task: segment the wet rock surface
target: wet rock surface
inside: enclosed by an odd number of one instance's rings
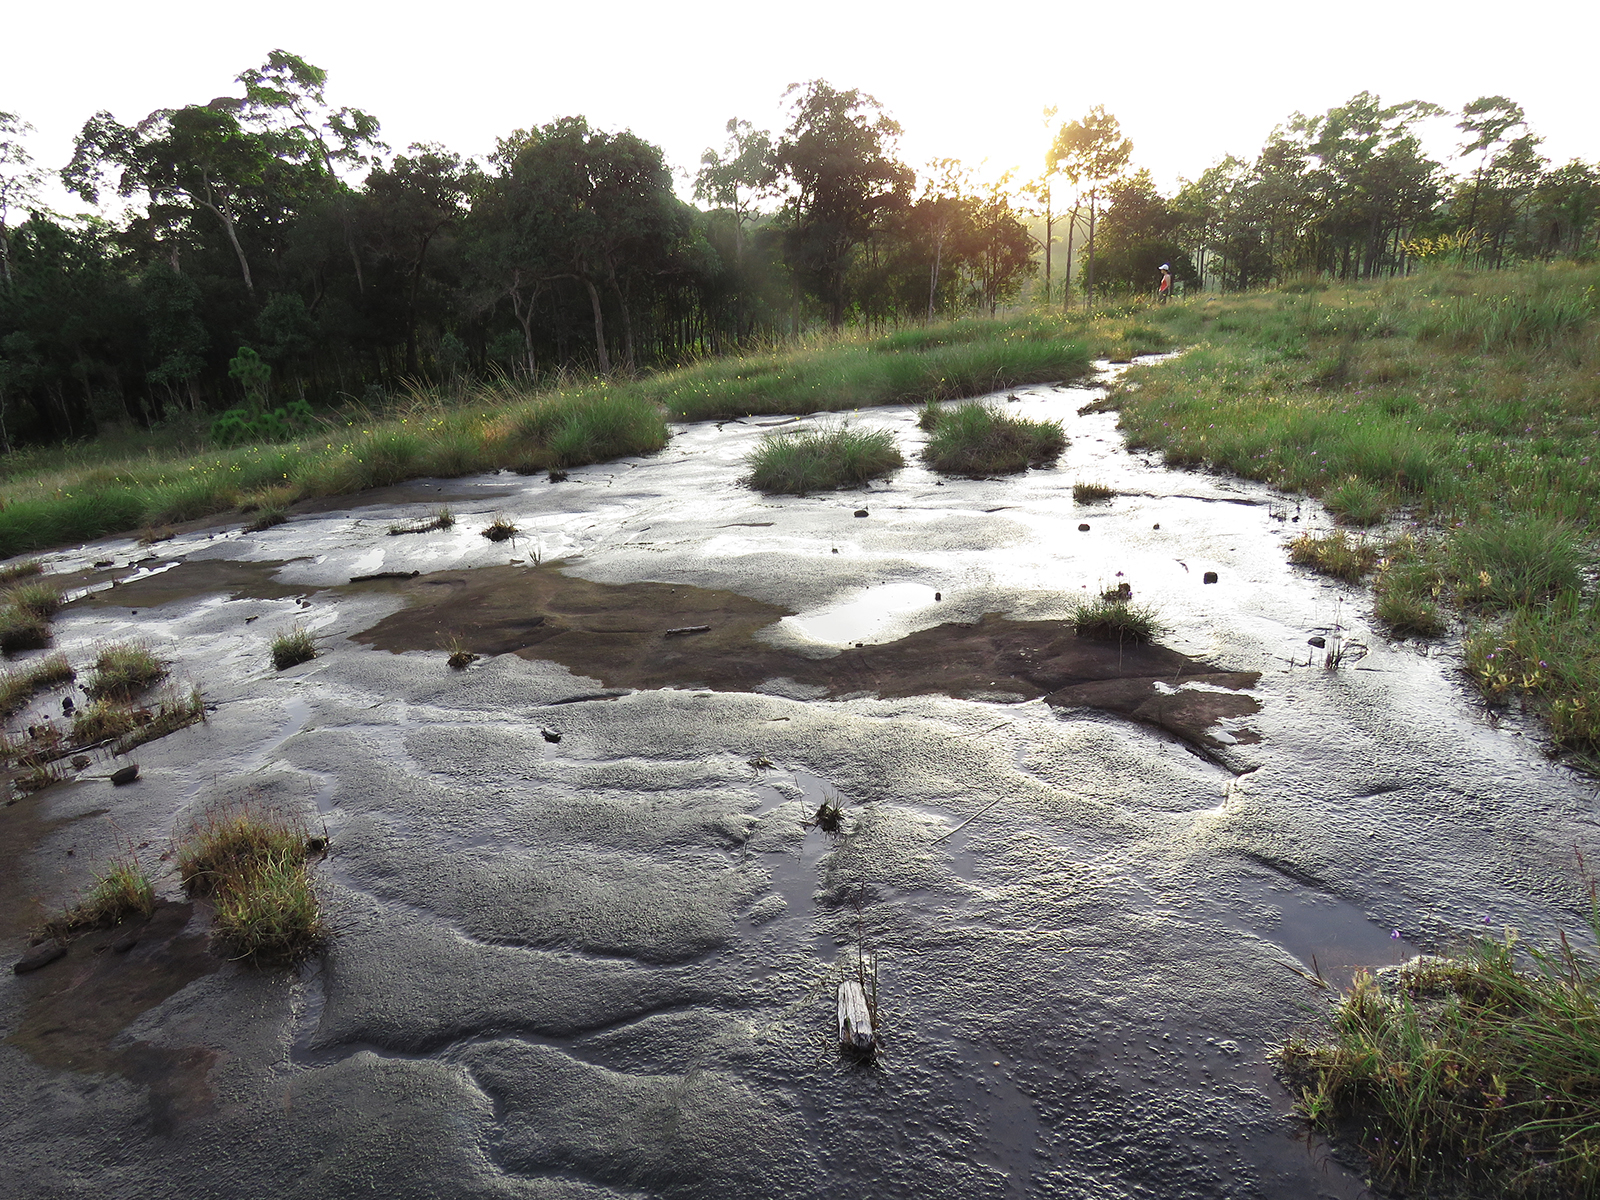
[[[1489,729],[1456,677],[1452,650],[1388,643],[1366,624],[1364,595],[1287,566],[1270,491],[1166,470],[1123,451],[1108,414],[1074,415],[1093,394],[1039,387],[1018,392],[1023,415],[1068,421],[1072,445],[1059,468],[1001,481],[937,480],[915,465],[871,493],[872,520],[853,519],[861,495],[768,500],[734,485],[760,422],[683,427],[657,458],[575,470],[561,487],[508,475],[409,486],[298,511],[271,530],[193,529],[147,552],[118,540],[47,557],[104,590],[62,612],[55,640],[76,664],[107,640],[142,638],[215,705],[205,722],[140,747],[140,785],[58,784],[0,810],[0,926],[20,958],[37,915],[70,904],[114,852],[135,846],[166,903],[123,953],[124,928],[85,936],[43,971],[0,977],[0,1145],[28,1196],[723,1197],[727,1196],[1358,1197],[1363,1185],[1293,1123],[1267,1051],[1325,1001],[1301,971],[1340,981],[1484,927],[1579,928],[1570,848],[1594,845],[1594,786],[1550,763],[1509,723]],[[204,907],[188,910],[165,859],[174,831],[212,805],[247,799],[301,813],[331,840],[318,874],[336,935],[325,954],[295,971],[246,969],[209,949]],[[1121,578],[1176,631],[1147,669],[1096,675],[1049,654],[1073,599],[1099,595]],[[864,952],[876,962],[881,1055],[865,1069],[837,1053],[836,992]],[[1372,651],[1354,670],[1309,665],[1308,637],[1363,639]],[[318,637],[319,658],[278,674],[269,640],[299,625]],[[1083,537],[1070,485],[1083,476],[1117,490]],[[389,539],[387,524],[429,515],[445,496],[458,516],[455,530]],[[477,629],[489,657],[453,672],[437,640]],[[918,450],[914,408],[857,417]],[[1172,732],[1191,696],[1205,699],[1204,742]],[[523,532],[498,546],[478,534],[499,518]],[[837,833],[813,823],[824,802],[841,806]],[[894,663],[893,686],[867,682],[875,662]],[[630,594],[630,612],[580,604]],[[17,722],[61,709],[46,693]],[[710,632],[665,640],[662,629],[705,624]]]

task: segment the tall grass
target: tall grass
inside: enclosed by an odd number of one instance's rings
[[[293,960],[309,954],[326,940],[328,932],[310,873],[311,859],[326,846],[325,838],[313,838],[301,820],[251,805],[208,811],[188,827],[179,840],[178,867],[182,884],[191,894],[209,896],[214,908],[214,932],[223,945],[239,957],[269,960]]]
[[[1299,1109],[1314,1125],[1353,1133],[1381,1180],[1429,1195],[1592,1196],[1600,1185],[1600,971],[1591,954],[1576,950],[1563,932],[1553,944],[1533,947],[1508,930],[1503,938],[1479,939],[1442,958],[1417,960],[1383,985],[1363,972],[1334,1008],[1326,1031],[1291,1039],[1278,1053],[1279,1062],[1299,1092]],[[1590,932],[1600,936],[1600,923],[1591,905]]]
[[[1174,362],[1132,369],[1115,401],[1132,445],[1159,449],[1169,463],[1222,469],[1322,498],[1343,523],[1368,526],[1401,509],[1428,531],[1419,542],[1390,542],[1375,581],[1375,614],[1396,633],[1437,635],[1452,607],[1480,624],[1469,643],[1468,670],[1491,700],[1526,699],[1547,714],[1558,743],[1588,756],[1600,751],[1600,606],[1595,604],[1596,548],[1600,535],[1600,321],[1595,309],[1600,267],[1562,265],[1493,272],[1442,270],[1384,284],[1337,287],[1302,295],[1260,294],[1187,304],[1171,315],[1174,330],[1201,343]],[[1295,554],[1311,553],[1305,539],[1296,540]],[[1350,564],[1350,578],[1371,564]]]
[[[1029,420],[1013,417],[986,403],[970,400],[938,413],[922,457],[938,472],[977,477],[998,474],[1011,474],[1055,463],[1067,445],[1061,422]]]
[[[747,458],[750,486],[764,492],[804,496],[815,491],[862,486],[903,467],[905,462],[890,430],[863,431],[837,426],[765,436]]]
[[[30,662],[24,667],[0,675],[0,718],[10,717],[27,705],[37,692],[72,680],[76,675],[64,654],[56,653]]]

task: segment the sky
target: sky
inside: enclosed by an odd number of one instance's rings
[[[219,5],[213,0],[88,1],[70,6],[16,4],[6,13],[0,106],[37,126],[29,148],[43,167],[64,166],[83,121],[103,107],[128,124],[153,111],[239,92],[233,77],[282,47],[329,71],[328,100],[376,114],[391,147],[434,141],[466,154],[486,155],[501,135],[577,113],[604,129],[629,129],[662,147],[669,163],[687,179],[733,115],[778,131],[786,122],[783,92],[793,82],[817,78],[870,93],[904,127],[901,154],[911,165],[953,156],[989,175],[1011,166],[1037,172],[1048,138],[1040,113],[1052,104],[1063,121],[1105,104],[1134,143],[1134,160],[1167,188],[1230,153],[1249,158],[1293,111],[1322,112],[1365,89],[1391,102],[1419,97],[1455,109],[1479,95],[1503,94],[1522,104],[1552,161],[1600,160],[1594,58],[1600,10],[1593,0],[1529,0],[1521,5],[1403,0],[1312,5],[1260,0],[1140,0],[1121,6],[1025,1],[970,5],[832,0],[779,5],[700,0],[675,3],[434,3],[283,0],[271,5]],[[1448,154],[1457,136],[1445,120],[1431,132],[1431,150]]]

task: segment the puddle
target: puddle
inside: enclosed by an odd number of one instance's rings
[[[816,612],[785,617],[779,624],[812,641],[837,646],[851,646],[859,642],[877,644],[886,630],[902,625],[904,617],[935,605],[935,589],[922,584],[898,583],[865,589],[853,600]]]
[[[1277,914],[1263,923],[1248,922],[1242,925],[1289,951],[1310,971],[1340,990],[1347,989],[1358,971],[1397,965],[1415,957],[1420,951],[1405,938],[1404,931],[1386,929],[1369,919],[1359,907],[1328,895],[1285,886],[1272,880],[1251,880],[1242,885],[1238,894],[1254,907]]]

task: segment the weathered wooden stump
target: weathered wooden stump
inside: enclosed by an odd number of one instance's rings
[[[838,991],[838,1017],[839,1037],[842,1048],[858,1053],[869,1053],[875,1049],[876,1039],[870,1011],[862,985],[857,980],[846,980],[840,984]]]

